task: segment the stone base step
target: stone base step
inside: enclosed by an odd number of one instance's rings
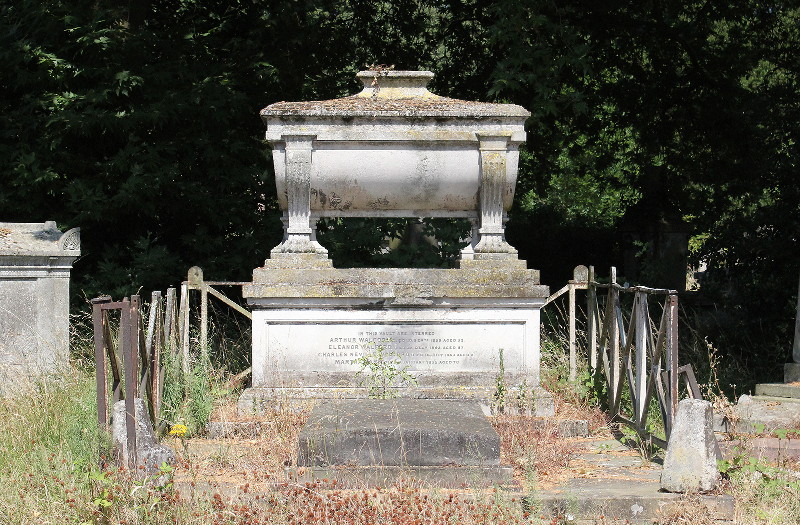
[[[724,459],[729,461],[739,457],[750,457],[771,462],[800,461],[800,434],[791,434],[782,439],[774,437],[753,437],[746,439],[720,440],[719,444]]]
[[[329,480],[336,480],[338,488],[351,489],[366,489],[396,486],[426,488],[432,487],[450,489],[467,488],[472,489],[479,488],[498,487],[510,490],[520,490],[513,478],[513,468],[509,466],[497,465],[493,466],[321,466],[305,468],[286,467],[287,479],[299,483]]]
[[[767,396],[800,400],[800,383],[767,383],[765,384],[757,384],[755,390],[756,396]]]
[[[561,494],[543,493],[525,498],[531,510],[531,516],[550,519],[547,523],[566,523],[578,525],[594,525],[601,523],[651,524],[656,523],[699,523],[702,517],[718,525],[734,523],[735,513],[735,499],[730,495],[687,495],[653,491],[646,486],[640,488],[641,484],[619,482],[617,480],[577,485]]]
[[[728,432],[750,434],[772,433],[777,430],[782,430],[800,429],[800,399],[785,397],[742,395],[734,409],[734,416],[732,420],[715,413],[715,432]]]

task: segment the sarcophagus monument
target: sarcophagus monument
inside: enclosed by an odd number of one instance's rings
[[[365,83],[362,93],[336,100],[274,103],[261,111],[273,151],[278,199],[284,214],[285,236],[262,267],[254,270],[253,281],[243,292],[253,310],[253,386],[242,395],[239,408],[246,410],[279,397],[364,397],[367,390],[358,386],[359,358],[376,348],[401,357],[398,365],[417,378],[417,385],[400,389],[400,396],[491,399],[503,361],[507,388],[537,401],[532,410],[543,415],[552,410],[552,400],[539,386],[539,311],[550,290],[540,284],[538,271],[530,270],[504,238],[505,212],[513,205],[520,145],[525,140],[524,123],[530,113],[520,106],[462,101],[434,95],[425,87],[434,74],[424,71],[364,71],[357,75]],[[325,248],[316,241],[315,228],[319,217],[464,217],[474,220],[473,240],[464,250],[458,269],[364,269],[334,268]]]

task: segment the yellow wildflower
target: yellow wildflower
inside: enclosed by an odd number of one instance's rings
[[[188,430],[186,425],[180,424],[172,425],[169,435],[173,435],[178,437],[182,437],[186,434],[187,430]]]

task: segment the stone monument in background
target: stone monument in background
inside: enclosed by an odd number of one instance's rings
[[[252,387],[240,397],[240,410],[258,409],[263,403],[301,397],[328,398],[359,398],[367,395],[357,380],[361,357],[377,349],[398,356],[418,384],[400,389],[402,397],[491,400],[502,391],[506,407],[522,404],[538,416],[552,413],[552,397],[539,386],[540,351],[539,312],[550,291],[504,239],[504,222],[514,197],[520,145],[525,139],[524,123],[530,113],[521,106],[463,101],[437,96],[425,87],[434,74],[426,71],[361,71],[364,90],[354,96],[324,101],[274,103],[260,112],[273,150],[278,200],[284,215],[284,238],[242,291],[253,309]],[[456,269],[335,268],[315,236],[316,221],[322,217],[458,217],[473,220],[473,234]]]
[[[55,222],[42,223],[0,223],[0,396],[7,395],[67,366],[69,354],[69,283],[72,264],[80,254],[80,236],[78,227],[63,233],[57,229]]]
[[[800,278],[798,281],[798,293],[796,303],[796,312],[792,354],[792,361],[785,364],[785,370],[784,381],[787,383],[800,382]]]

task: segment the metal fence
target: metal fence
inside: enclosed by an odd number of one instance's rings
[[[577,374],[578,339],[576,326],[578,322],[576,290],[586,290],[585,324],[585,352],[590,372],[601,380],[607,393],[607,404],[612,420],[626,424],[642,437],[663,448],[670,435],[680,395],[681,378],[686,386],[690,397],[700,398],[701,394],[690,365],[679,366],[679,338],[678,291],[617,284],[616,269],[612,267],[609,283],[598,283],[593,267],[578,266],[575,270],[573,280],[546,300],[545,307],[566,293],[569,298],[568,313],[570,380],[575,381]],[[651,401],[656,398],[664,428],[665,440],[651,434],[647,424]]]

